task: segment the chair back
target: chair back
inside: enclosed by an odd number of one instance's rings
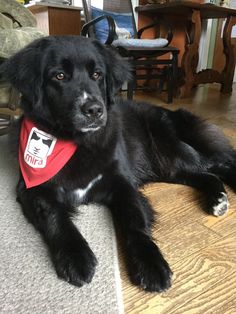
[[[99,1],[95,0],[82,0],[84,12],[85,20],[86,23],[90,22],[93,19],[101,15],[111,15],[115,21],[118,27],[120,28],[119,22],[122,28],[125,22],[123,20],[127,21],[127,16],[129,21],[128,29],[131,30],[131,34],[133,38],[137,38],[137,30],[134,15],[133,8],[131,0],[103,0],[103,4],[99,6]],[[100,39],[96,37],[96,32],[94,29],[90,28],[89,32],[89,36],[95,38]],[[98,23],[99,28],[99,23],[107,23],[103,21]],[[119,34],[118,35],[119,38]]]

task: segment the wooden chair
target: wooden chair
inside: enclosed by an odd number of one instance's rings
[[[106,44],[118,50],[121,56],[129,59],[132,64],[133,70],[133,79],[127,84],[127,97],[132,100],[134,90],[139,89],[148,89],[150,80],[160,80],[159,88],[163,85],[163,81],[167,82],[168,97],[167,102],[171,103],[173,99],[173,93],[175,85],[177,72],[178,57],[179,49],[169,46],[173,36],[171,26],[160,20],[156,20],[152,23],[138,30],[137,31],[131,0],[103,0],[103,10],[97,8],[97,0],[82,0],[84,9],[85,23],[81,32],[81,36],[87,36],[96,38]],[[151,39],[142,39],[143,33],[148,29],[154,27],[159,38]],[[138,85],[139,80],[147,84]],[[165,37],[160,36],[163,32],[163,27],[165,32]]]

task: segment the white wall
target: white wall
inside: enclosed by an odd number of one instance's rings
[[[208,19],[206,20],[202,20],[202,30],[199,45],[199,60],[197,70],[198,71],[202,70],[207,68],[208,57],[211,35],[212,19]]]
[[[93,2],[94,1],[94,4],[96,4],[96,7],[100,7],[98,8],[103,9],[103,0],[92,0],[91,1],[92,4]],[[83,7],[82,2],[82,0],[72,0],[72,5],[80,7]],[[132,0],[133,9],[134,8],[137,6],[138,6],[139,0]],[[134,18],[135,16],[136,26],[137,24],[138,18],[138,14],[134,11]]]
[[[82,7],[82,0],[72,0],[72,5],[80,7]]]
[[[231,0],[230,3],[230,7],[232,8],[236,8],[236,0]]]
[[[96,3],[96,7],[100,7],[102,9],[103,4],[103,0],[92,0],[91,2],[95,1],[93,2]],[[82,7],[82,0],[72,0],[72,4],[76,6]],[[133,7],[137,6],[138,4],[138,0],[132,0]]]

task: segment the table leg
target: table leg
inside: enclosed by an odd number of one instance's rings
[[[232,91],[232,87],[235,68],[235,58],[236,58],[234,50],[234,46],[231,41],[231,34],[232,28],[236,23],[236,17],[234,16],[229,16],[226,21],[223,32],[223,43],[224,49],[223,51],[225,55],[226,59],[225,66],[221,74],[222,79],[221,92],[226,93],[231,93]]]
[[[189,16],[190,24],[190,30],[187,30],[187,37],[185,45],[185,50],[184,54],[182,58],[181,67],[184,73],[185,84],[180,87],[180,97],[188,97],[190,94],[194,84],[194,75],[196,71],[199,56],[198,51],[201,32],[201,19],[199,10],[193,10],[191,15]]]

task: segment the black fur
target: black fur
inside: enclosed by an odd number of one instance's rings
[[[210,214],[223,215],[227,210],[228,205],[226,193],[222,181],[236,189],[236,173],[235,152],[218,129],[185,110],[172,111],[142,103],[137,103],[115,98],[115,94],[125,80],[129,78],[129,65],[113,52],[95,41],[84,38],[70,36],[66,37],[47,37],[34,42],[11,58],[2,66],[1,70],[12,84],[22,93],[22,107],[24,114],[56,137],[71,140],[78,144],[78,149],[65,167],[49,181],[37,187],[27,189],[21,177],[17,189],[18,199],[27,218],[41,233],[47,244],[58,275],[73,284],[80,286],[91,281],[94,274],[97,261],[87,242],[75,227],[71,219],[75,206],[85,202],[97,202],[105,204],[109,207],[121,232],[129,275],[132,282],[148,291],[164,291],[170,287],[172,272],[157,246],[151,239],[151,228],[154,218],[153,210],[148,201],[139,190],[140,186],[148,182],[163,182],[178,183],[192,186],[204,193],[207,204],[207,210]],[[79,188],[84,189],[92,181],[93,185],[84,197],[76,198],[73,191]]]

